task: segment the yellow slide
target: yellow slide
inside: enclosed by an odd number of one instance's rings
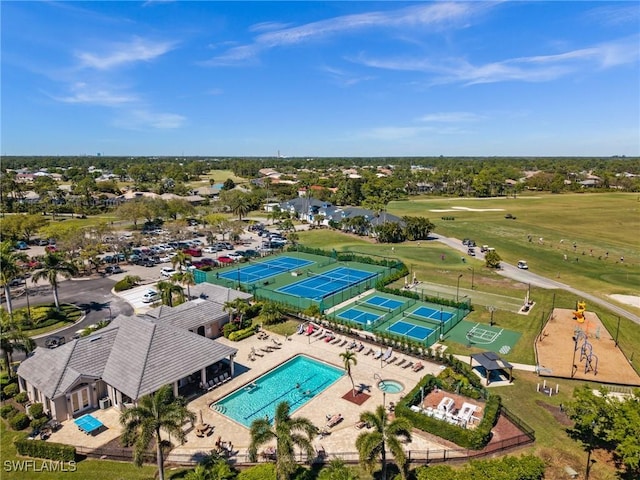
[[[577,310],[572,312],[573,314],[574,319],[578,321],[579,323],[583,323],[585,320],[584,314],[586,310],[586,302],[582,301],[577,303]]]

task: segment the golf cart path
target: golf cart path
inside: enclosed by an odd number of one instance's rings
[[[526,270],[517,269],[517,267],[502,261],[501,266],[497,273],[511,279],[542,288],[549,289],[563,289],[585,300],[599,305],[608,309],[617,315],[624,317],[639,325],[640,325],[640,316],[629,311],[606,300],[568,285],[542,276]],[[451,237],[447,237],[431,232],[430,237],[448,246],[465,254],[467,253],[467,247],[463,245],[461,240]],[[475,257],[484,260],[484,254],[478,251]]]

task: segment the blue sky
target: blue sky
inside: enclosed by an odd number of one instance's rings
[[[274,156],[279,152],[287,156],[579,156],[640,155],[640,7],[638,2],[283,2],[190,2],[174,1],[122,2],[2,2],[1,62],[1,150],[5,155],[139,155]]]

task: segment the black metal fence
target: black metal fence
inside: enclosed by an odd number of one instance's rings
[[[418,465],[432,463],[461,462],[485,457],[533,443],[535,439],[535,431],[503,406],[500,413],[523,432],[515,436],[491,443],[481,450],[472,450],[463,448],[445,449],[407,450],[406,453],[409,463]],[[77,454],[93,458],[121,461],[132,461],[132,450],[123,448],[94,448],[76,447]],[[296,461],[301,464],[320,463],[331,459],[338,458],[348,464],[356,464],[360,461],[358,451],[325,451],[311,458],[301,453],[297,454]],[[196,465],[206,457],[207,452],[187,453],[180,453],[172,452],[165,459],[167,464],[175,464],[187,466]],[[236,452],[229,458],[229,462],[237,466],[249,466],[254,465],[246,452]],[[145,456],[145,463],[156,463],[155,453],[150,453]],[[260,462],[273,461],[270,459],[261,457]]]

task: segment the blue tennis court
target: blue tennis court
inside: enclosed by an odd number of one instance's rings
[[[417,320],[425,320],[434,322],[447,322],[452,319],[455,315],[449,312],[438,310],[424,306],[421,306],[412,312],[408,312],[405,316],[409,318],[413,318]]]
[[[423,341],[435,330],[420,326],[419,326],[400,320],[387,328],[387,331],[397,334],[403,335],[421,341]]]
[[[372,313],[363,311],[355,308],[351,308],[337,315],[340,318],[362,324],[372,323],[380,317]]]
[[[281,256],[267,261],[255,263],[236,268],[219,274],[219,278],[222,278],[236,282],[245,283],[254,283],[284,273],[313,264],[314,262],[298,258],[285,256]]]
[[[338,267],[320,274],[307,273],[308,278],[280,288],[276,291],[300,297],[318,300],[355,285],[362,281],[376,276],[376,273],[345,267]]]
[[[364,303],[374,307],[381,307],[387,309],[394,310],[407,302],[405,302],[380,296],[376,296],[366,299]]]
[[[88,434],[92,433],[98,430],[104,426],[101,422],[90,414],[87,414],[74,420],[74,422],[80,430]]]

